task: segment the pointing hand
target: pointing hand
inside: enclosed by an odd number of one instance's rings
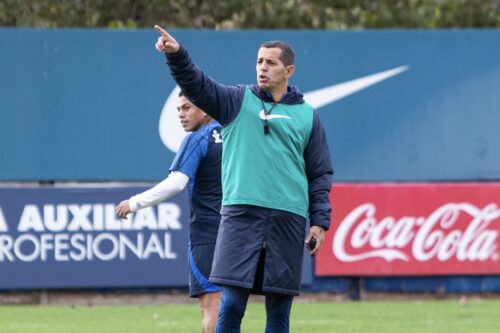
[[[155,45],[156,49],[160,52],[169,53],[176,53],[179,49],[180,47],[177,41],[166,31],[161,27],[159,25],[155,25],[154,27],[156,31],[158,31],[161,35],[158,39],[157,43]]]

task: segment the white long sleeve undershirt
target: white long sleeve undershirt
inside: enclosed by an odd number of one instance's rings
[[[184,189],[188,183],[189,177],[183,173],[178,171],[172,171],[167,178],[150,189],[131,197],[129,200],[129,206],[131,211],[134,212],[140,209],[155,205],[156,204],[175,195]]]

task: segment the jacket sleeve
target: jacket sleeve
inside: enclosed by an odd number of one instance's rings
[[[224,126],[234,120],[239,112],[242,102],[245,90],[245,86],[228,86],[220,84],[205,74],[192,61],[186,49],[181,45],[178,52],[171,54],[166,54],[167,63],[170,69],[172,76],[186,96],[190,101]]]
[[[310,139],[304,153],[306,168],[306,173],[308,180],[309,204],[309,213],[310,225],[317,225],[327,230],[329,229],[331,208],[329,197],[330,190],[332,185],[332,179],[333,171],[330,153],[324,128],[320,121],[318,112],[314,111],[313,126]]]

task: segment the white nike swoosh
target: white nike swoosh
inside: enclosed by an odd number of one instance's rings
[[[396,68],[360,78],[312,91],[304,94],[304,100],[317,109],[343,98],[384,80],[408,70],[410,66],[401,66]]]
[[[315,108],[318,109],[357,92],[408,70],[410,66],[406,65],[392,69],[356,79],[308,92],[304,94],[304,99]],[[177,85],[168,97],[163,107],[159,122],[159,131],[161,140],[168,149],[176,154],[183,139],[187,134],[181,126],[177,116],[177,102],[180,89]],[[288,116],[278,115],[268,115],[268,119],[277,118],[289,118]],[[263,119],[261,115],[258,116]]]
[[[292,119],[291,117],[284,115],[274,114],[270,114],[266,115],[263,109],[259,113],[259,118],[263,120],[278,119]]]
[[[180,123],[177,113],[177,109],[178,97],[180,91],[180,87],[176,85],[175,87],[168,97],[164,105],[160,116],[159,123],[159,131],[160,137],[165,146],[172,152],[177,153],[182,142],[184,138],[187,134],[184,130]]]

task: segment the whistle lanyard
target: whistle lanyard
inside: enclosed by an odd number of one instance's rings
[[[264,133],[265,135],[269,134],[270,130],[269,131],[268,117],[271,113],[274,108],[278,103],[273,103],[268,112],[262,99],[260,98],[261,103],[264,114]]]

